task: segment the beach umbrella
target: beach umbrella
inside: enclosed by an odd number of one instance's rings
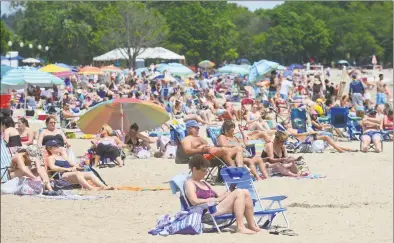
[[[250,70],[248,77],[248,82],[251,83],[257,82],[263,78],[265,74],[267,74],[275,70],[286,70],[286,67],[283,66],[278,63],[266,60],[263,59],[258,62],[255,62]]]
[[[1,65],[1,78],[9,71],[14,69],[15,68],[7,65]]]
[[[26,85],[29,84],[41,87],[49,87],[53,85],[60,85],[64,84],[63,80],[51,74],[37,70],[29,68],[17,68],[9,71],[2,77],[1,84],[1,88],[4,89],[8,88],[9,89],[22,89],[26,88]]]
[[[239,65],[229,64],[231,65],[227,65],[218,69],[217,70],[218,73],[228,74],[243,75],[247,75],[249,73],[249,69],[247,69]]]
[[[208,60],[203,60],[205,61],[201,61],[198,65],[199,67],[204,68],[211,68],[215,66],[215,63],[212,62]]]
[[[156,70],[162,73],[166,70],[173,75],[178,76],[184,76],[195,75],[195,74],[192,70],[185,66],[181,64],[177,63],[170,63],[168,64],[163,64],[156,68]]]
[[[22,61],[24,63],[40,63],[41,61],[37,59],[33,58],[27,58]]]
[[[50,73],[55,73],[60,72],[69,71],[69,69],[62,67],[59,66],[54,64],[50,64],[46,66],[39,69],[40,71]]]
[[[340,60],[336,63],[341,64],[345,64],[349,65],[348,61],[344,60]]]
[[[56,77],[63,78],[73,76],[75,73],[71,71],[63,71],[65,72],[60,72],[52,74],[55,75]]]
[[[96,67],[90,66],[85,66],[85,67],[80,70],[79,70],[78,74],[93,75],[104,75],[104,72],[100,69]]]
[[[239,64],[249,64],[250,63],[248,59],[242,58],[238,59],[237,59],[236,63]]]
[[[81,116],[77,123],[82,132],[88,134],[96,134],[104,124],[108,124],[112,129],[124,131],[129,128],[132,123],[137,123],[141,131],[146,131],[159,127],[170,119],[170,118],[166,110],[162,107],[152,102],[131,98],[123,98],[119,99],[115,99],[103,102],[89,109],[85,114]]]
[[[290,70],[299,69],[305,69],[305,67],[303,65],[299,64],[291,64],[288,69]]]
[[[108,66],[105,66],[100,68],[102,71],[107,72],[121,73],[122,71],[121,69],[112,65]]]

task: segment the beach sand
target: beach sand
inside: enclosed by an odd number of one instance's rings
[[[288,209],[287,215],[290,222],[290,228],[300,235],[296,236],[270,235],[267,231],[251,236],[234,234],[228,231],[222,234],[208,233],[198,236],[184,236],[178,235],[165,237],[148,235],[147,231],[155,227],[157,217],[167,213],[172,215],[180,210],[179,199],[168,191],[147,191],[143,192],[125,191],[112,191],[88,192],[88,195],[107,195],[111,198],[88,201],[62,201],[23,196],[1,195],[1,242],[157,242],[166,242],[170,243],[195,241],[204,242],[305,242],[392,242],[393,238],[392,185],[393,168],[392,161],[393,147],[391,142],[384,142],[384,153],[352,153],[340,154],[327,151],[323,154],[303,154],[312,173],[326,175],[324,179],[273,178],[257,183],[257,190],[261,196],[284,195],[289,197],[283,202]],[[176,165],[173,160],[163,159],[127,159],[125,168],[109,168],[97,170],[108,184],[118,186],[134,186],[147,187],[151,186],[168,187],[168,181],[175,175],[182,172],[188,172],[187,165]],[[70,140],[76,156],[81,156],[89,145],[88,140]],[[356,148],[360,147],[358,142],[344,142],[341,144]],[[279,215],[273,223],[283,225],[283,218]],[[218,186],[218,190],[224,190],[223,186]]]
[[[148,235],[148,231],[154,228],[158,217],[165,214],[173,215],[180,210],[179,199],[168,191],[110,191],[88,192],[88,195],[107,195],[111,198],[88,201],[65,201],[7,195],[1,195],[1,242],[49,242],[103,242],[108,243],[137,242],[163,242],[167,243],[190,242],[268,242],[272,243],[287,242],[325,242],[334,243],[361,242],[386,243],[393,241],[393,142],[384,142],[384,152],[377,154],[372,152],[365,154],[360,152],[340,154],[326,151],[322,154],[303,154],[312,174],[320,174],[328,177],[321,179],[271,178],[255,184],[260,196],[287,195],[284,206],[288,208],[287,214],[291,227],[299,236],[270,235],[267,231],[254,235],[240,235],[229,232],[204,234],[199,236],[185,236],[177,235],[165,237]],[[127,158],[125,168],[115,168],[97,169],[108,185],[119,186],[158,187],[169,188],[167,181],[179,173],[188,173],[188,165],[176,165],[172,159],[133,159]],[[90,144],[88,140],[70,140],[75,154],[79,156],[85,153]],[[340,70],[332,70],[332,80],[337,84],[340,80]],[[359,150],[359,142],[341,142],[341,144]],[[285,225],[283,219],[279,214],[273,224]],[[224,186],[217,186],[218,190],[224,190]]]

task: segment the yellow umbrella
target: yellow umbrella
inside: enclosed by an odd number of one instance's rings
[[[54,64],[50,64],[38,70],[45,72],[52,73],[54,73],[70,71],[69,69],[58,66]]]

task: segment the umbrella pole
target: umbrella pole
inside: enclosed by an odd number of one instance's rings
[[[121,114],[121,131],[123,134],[124,130],[124,121],[123,108],[123,104],[121,104],[121,110],[120,108]]]
[[[27,103],[27,100],[26,102],[27,96],[27,90],[28,86],[26,82],[25,85],[25,90],[24,97],[25,95],[24,100],[24,105],[25,115],[26,117],[27,105],[26,107]]]

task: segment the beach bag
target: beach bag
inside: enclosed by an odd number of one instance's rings
[[[299,152],[302,153],[313,153],[312,145],[310,144],[301,144],[299,147]]]
[[[140,159],[146,159],[150,158],[151,154],[148,150],[143,149],[139,150],[136,154],[136,156]]]
[[[67,181],[63,179],[57,179],[59,180],[55,180],[54,185],[54,187],[53,185],[55,191],[60,190],[72,190],[73,188],[72,184]]]
[[[15,193],[18,195],[37,195],[42,193],[43,191],[43,183],[40,181],[30,179],[26,177],[19,177],[18,188],[17,192]]]
[[[311,148],[312,152],[323,152],[324,148],[325,150],[325,145],[324,141],[320,140],[316,140],[312,142]]]
[[[201,234],[202,232],[202,220],[201,222],[202,217],[201,212],[192,212],[190,211],[186,216],[179,220],[175,222],[174,223],[174,234],[185,234],[192,235]]]
[[[19,179],[18,177],[8,180],[8,181],[1,185],[1,194],[16,194],[18,190]]]

